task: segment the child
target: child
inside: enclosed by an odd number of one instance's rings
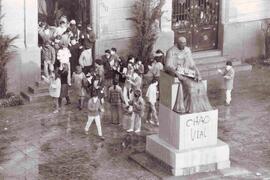
[[[55,56],[56,56],[55,51],[55,49],[51,46],[49,41],[47,39],[42,47],[41,54],[41,58],[44,63],[44,73],[47,78],[49,78],[50,73],[54,70]]]
[[[89,129],[93,121],[95,121],[97,128],[99,137],[103,140],[104,140],[104,137],[102,135],[101,121],[100,116],[100,112],[104,112],[103,108],[102,107],[101,103],[98,97],[98,93],[95,91],[92,93],[93,97],[89,99],[88,104],[88,119],[87,123],[85,127],[85,133],[88,134]]]
[[[110,87],[108,93],[108,100],[111,106],[111,118],[112,124],[118,125],[120,123],[121,107],[122,102],[124,102],[123,96],[122,89],[118,84],[118,82],[115,78],[113,81],[113,86]]]
[[[53,99],[53,101],[55,105],[55,111],[54,109],[53,113],[58,113],[59,111],[59,107],[58,100],[60,96],[61,86],[61,81],[59,77],[58,73],[52,73],[50,77],[48,78],[44,76],[41,77],[45,80],[43,81],[46,81],[49,85],[50,83],[49,89],[49,93],[50,95]]]
[[[72,78],[74,85],[74,89],[76,94],[78,95],[79,99],[79,107],[78,105],[79,110],[82,110],[84,102],[84,99],[86,95],[86,91],[84,87],[83,86],[83,80],[86,78],[84,73],[82,72],[82,68],[79,66],[76,67],[76,72],[73,73]]]
[[[68,44],[62,44],[61,46],[61,50],[60,48],[57,54],[57,59],[59,60],[60,64],[61,67],[63,63],[64,64],[67,64],[68,66],[68,77],[67,82],[68,80],[68,85],[72,86],[71,85],[71,79],[70,64],[70,60],[71,54],[68,48]]]
[[[133,106],[133,110],[131,119],[131,123],[130,127],[127,131],[127,132],[131,132],[135,130],[135,133],[139,133],[141,130],[141,120],[144,114],[144,106],[145,104],[143,98],[141,96],[141,90],[136,89],[134,93],[134,98],[132,102],[129,103]]]
[[[226,94],[226,105],[229,106],[231,102],[232,98],[231,97],[231,93],[233,89],[233,84],[234,80],[235,72],[232,66],[232,62],[231,61],[227,61],[226,64],[225,70],[218,69],[218,72],[223,76],[225,84]]]
[[[59,105],[61,108],[62,104],[62,98],[66,98],[66,105],[69,105],[70,104],[70,100],[68,92],[69,87],[68,82],[68,65],[66,64],[62,64],[62,66],[60,66],[59,71],[58,70],[60,76],[61,82],[61,91],[59,101]]]
[[[154,125],[156,122],[157,126],[159,124],[158,121],[156,106],[154,105],[156,105],[157,97],[157,91],[158,81],[157,79],[153,79],[153,80],[147,90],[146,96],[148,99],[149,109],[146,122],[148,122],[148,121],[152,124]]]

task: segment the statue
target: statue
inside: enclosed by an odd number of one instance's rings
[[[177,95],[173,110],[174,111],[181,114],[190,113],[195,113],[200,112],[209,111],[213,109],[209,102],[206,89],[202,81],[201,76],[193,60],[192,56],[191,51],[186,45],[186,38],[182,37],[179,37],[176,44],[167,51],[166,58],[165,70],[171,75],[175,76],[179,79],[180,83],[179,83]]]

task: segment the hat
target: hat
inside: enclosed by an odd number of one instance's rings
[[[76,25],[76,21],[75,20],[71,20],[70,23],[71,24]]]

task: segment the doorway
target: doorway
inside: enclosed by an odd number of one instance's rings
[[[187,40],[187,44],[193,52],[198,51],[202,51],[207,50],[216,49],[218,44],[218,35],[219,13],[219,0],[173,0],[172,28],[175,34],[175,39],[180,36],[184,36]]]

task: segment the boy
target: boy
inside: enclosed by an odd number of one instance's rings
[[[103,108],[102,107],[101,103],[98,97],[98,93],[95,91],[92,93],[93,97],[89,99],[88,104],[88,119],[87,123],[85,127],[85,133],[88,134],[89,128],[94,120],[97,127],[99,137],[103,140],[105,139],[102,135],[101,121],[100,116],[100,112],[104,112]]]
[[[234,80],[235,72],[232,66],[232,62],[231,61],[227,61],[226,64],[225,70],[218,69],[218,72],[223,76],[225,84],[226,94],[226,105],[229,106],[231,102],[232,98],[231,97],[231,93],[233,89],[233,84]]]

